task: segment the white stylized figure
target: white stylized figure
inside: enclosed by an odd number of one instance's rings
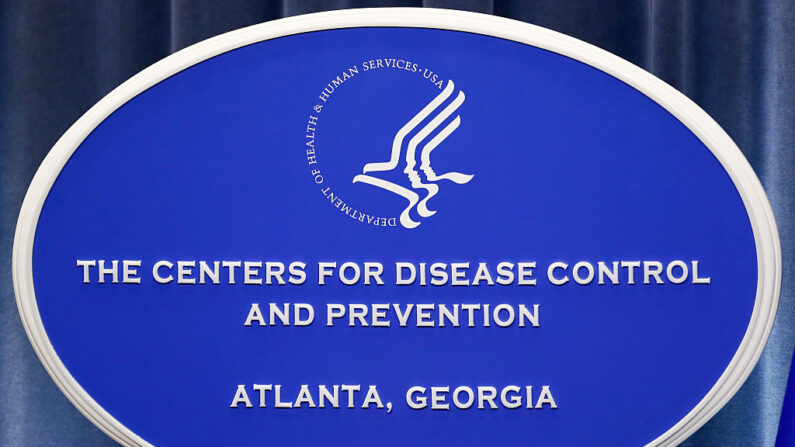
[[[411,219],[410,212],[416,205],[417,213],[422,217],[429,217],[436,213],[427,207],[427,201],[438,193],[439,187],[435,182],[446,179],[458,184],[464,184],[470,181],[474,176],[455,172],[439,175],[430,167],[430,153],[460,125],[461,119],[458,115],[423,146],[420,155],[420,167],[429,183],[424,183],[415,167],[416,148],[458,109],[464,101],[465,95],[460,90],[455,98],[414,135],[409,141],[405,155],[406,164],[403,172],[407,175],[414,191],[394,183],[365,174],[369,172],[380,172],[391,171],[397,168],[402,150],[403,142],[407,135],[441,106],[454,92],[454,83],[449,80],[443,91],[400,129],[394,137],[390,159],[386,162],[368,163],[363,168],[363,173],[354,177],[353,183],[362,182],[390,191],[407,199],[409,203],[400,216],[400,222],[404,227],[413,228],[421,224]],[[416,190],[428,191],[421,200]]]

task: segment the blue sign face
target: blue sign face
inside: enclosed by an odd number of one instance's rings
[[[485,31],[439,26],[333,26],[336,14],[320,29],[303,29],[301,19],[275,37],[265,25],[256,38],[241,33],[199,46],[203,56],[179,55],[156,66],[109,97],[56,147],[34,182],[20,221],[15,266],[23,318],[42,360],[70,398],[100,426],[125,445],[192,446],[243,445],[638,445],[680,442],[736,391],[765,341],[775,304],[775,228],[760,186],[735,147],[702,112],[660,82],[617,59],[570,39],[515,24],[535,45]],[[484,21],[485,30],[504,21],[465,14],[434,12]]]

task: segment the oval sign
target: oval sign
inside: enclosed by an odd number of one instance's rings
[[[278,445],[508,445],[675,445],[707,421],[740,387],[760,355],[775,316],[781,273],[780,248],[773,215],[759,181],[731,139],[697,106],[663,82],[616,56],[555,32],[501,18],[443,10],[382,9],[335,12],[286,19],[225,34],[181,51],[138,74],[92,108],[58,141],[35,176],[20,214],[14,249],[14,279],[21,316],[33,346],[58,386],[87,417],[124,446],[208,446],[259,443]]]

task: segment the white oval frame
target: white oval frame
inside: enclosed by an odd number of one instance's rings
[[[709,420],[738,390],[757,363],[772,328],[779,299],[782,267],[780,243],[773,213],[763,189],[751,167],[731,138],[701,108],[675,89],[642,69],[608,52],[574,38],[540,27],[513,20],[469,12],[423,8],[379,8],[333,11],[282,19],[237,30],[197,43],[154,64],[120,85],[89,110],[58,140],[35,174],[22,205],[14,240],[12,267],[17,305],[27,334],[44,367],[68,399],[91,421],[117,442],[129,447],[150,447],[149,443],[124,426],[94,401],[69,373],[52,347],[38,312],[32,274],[32,254],[36,227],[43,204],[56,178],[77,147],[102,121],[123,104],[157,83],[191,66],[225,52],[247,45],[289,35],[332,29],[364,27],[389,27],[428,28],[459,31],[501,38],[548,50],[585,63],[623,81],[658,103],[689,128],[713,153],[730,176],[741,196],[752,224],[758,261],[758,286],[751,320],[741,344],[727,368],[705,397],[681,420],[646,446],[671,446],[679,444]]]

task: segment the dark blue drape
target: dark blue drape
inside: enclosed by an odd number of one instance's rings
[[[513,18],[557,30],[606,49],[642,67],[679,89],[701,106],[733,137],[757,172],[772,202],[781,235],[784,263],[784,279],[778,317],[765,353],[746,384],[724,409],[684,445],[691,446],[774,446],[795,338],[795,120],[795,3],[791,0],[539,0],[535,1],[485,0],[370,1],[228,0],[115,1],[101,0],[0,0],[0,446],[109,446],[115,444],[78,413],[55,386],[36,357],[26,337],[16,309],[10,269],[14,228],[26,188],[41,160],[60,135],[102,96],[143,68],[195,42],[229,30],[286,16],[339,8],[378,6],[419,6],[463,9]]]

